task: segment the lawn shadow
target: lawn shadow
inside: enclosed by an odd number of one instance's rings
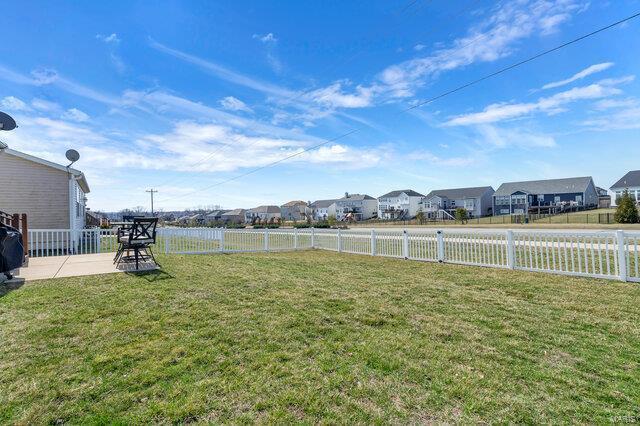
[[[155,270],[139,271],[130,271],[124,272],[128,275],[142,278],[149,282],[153,282],[174,279],[175,277],[161,269],[153,269]]]
[[[14,278],[12,279],[4,282],[0,284],[0,297],[2,297],[13,291],[18,289],[24,285],[25,281],[23,278]]]

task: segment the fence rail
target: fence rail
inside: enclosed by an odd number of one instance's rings
[[[340,252],[428,261],[543,272],[640,282],[640,232],[618,231],[576,231],[453,229],[440,230],[428,229],[391,230],[293,229],[233,229],[211,228],[160,228],[155,249],[168,254],[196,254],[296,250],[313,248]],[[31,229],[29,233],[29,253],[31,257],[110,252],[117,250],[118,241],[111,230],[92,229],[78,230],[46,229]]]

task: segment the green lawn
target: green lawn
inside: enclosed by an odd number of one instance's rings
[[[28,283],[19,288],[0,287],[0,423],[49,423],[234,422],[419,423],[448,422],[546,422],[599,423],[640,416],[640,287],[633,284],[473,267],[426,263],[306,250],[301,252],[159,257],[164,273],[138,276],[119,274]]]

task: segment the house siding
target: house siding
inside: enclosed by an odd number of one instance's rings
[[[0,210],[10,213],[27,213],[29,227],[33,229],[43,228],[58,229],[70,229],[70,217],[69,204],[70,186],[67,173],[59,170],[5,153],[0,153],[0,205]],[[84,225],[84,210],[79,221]],[[72,185],[78,185],[74,181]]]

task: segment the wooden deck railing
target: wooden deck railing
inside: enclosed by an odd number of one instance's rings
[[[24,254],[27,255],[28,253],[28,225],[27,216],[25,213],[19,214],[10,214],[0,211],[0,223],[13,227],[21,231],[23,247],[24,247]]]

